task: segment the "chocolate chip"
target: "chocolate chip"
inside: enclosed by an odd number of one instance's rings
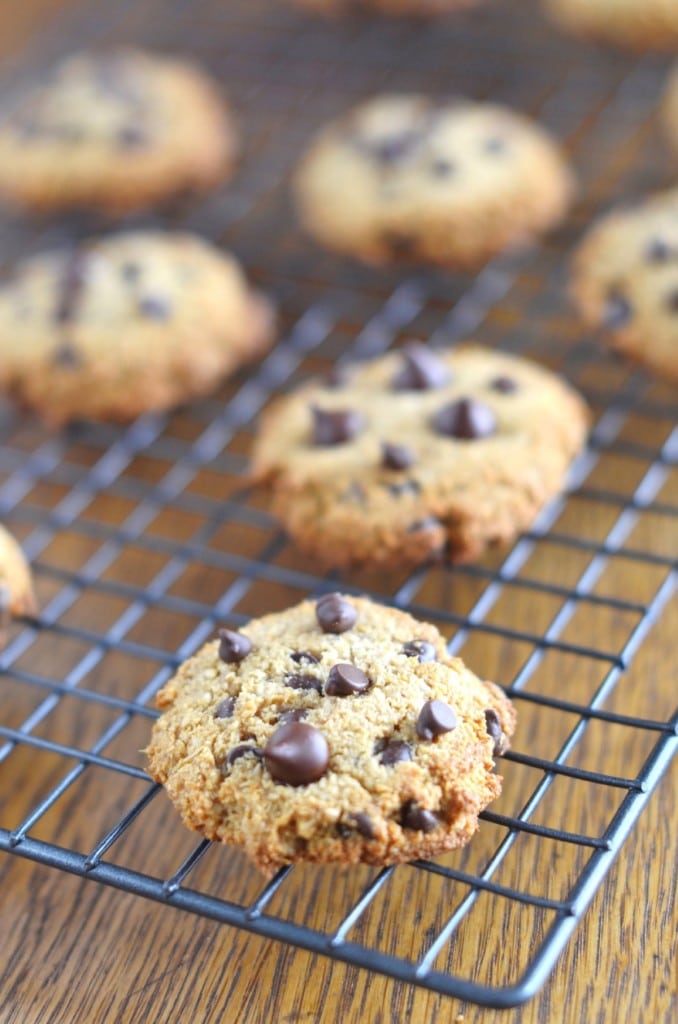
[[[318,664],[320,660],[316,655],[308,651],[295,651],[290,654],[291,659],[298,664]]]
[[[440,822],[437,816],[432,812],[422,808],[418,807],[414,801],[410,801],[402,807],[401,822],[403,827],[427,833],[432,831],[438,827]]]
[[[301,690],[314,690],[320,694],[323,688],[321,680],[314,676],[309,674],[287,674],[284,679],[284,683],[291,688]]]
[[[320,446],[332,446],[344,443],[351,440],[362,431],[364,424],[364,418],[359,412],[352,410],[339,410],[327,411],[312,405],[311,410],[313,418],[313,444]]]
[[[231,767],[235,761],[244,756],[251,755],[255,756],[258,760],[262,758],[262,750],[257,746],[252,744],[244,743],[236,746],[229,751],[225,759],[225,765]]]
[[[252,642],[243,634],[224,628],[217,631],[220,639],[219,652],[220,659],[229,664],[233,664],[241,662],[252,650]]]
[[[413,343],[403,348],[402,353],[403,365],[391,382],[394,390],[430,390],[439,388],[450,380],[450,373],[445,364],[429,349],[421,343]]]
[[[280,725],[303,720],[307,717],[307,709],[303,708],[292,708],[282,712],[279,716],[278,721]]]
[[[496,418],[492,409],[480,402],[472,398],[462,398],[445,405],[434,414],[431,421],[432,426],[437,433],[462,440],[471,440],[484,438],[490,436],[496,432],[497,426]]]
[[[503,394],[508,394],[513,393],[518,390],[518,384],[513,378],[506,376],[497,376],[490,382],[489,387],[496,392]]]
[[[456,727],[457,719],[453,709],[443,702],[438,700],[431,700],[424,703],[417,720],[416,731],[420,739],[428,741],[432,740],[437,736],[451,731]]]
[[[390,483],[385,485],[389,492],[395,496],[400,496],[404,494],[418,494],[421,490],[421,485],[415,480],[407,480],[399,483]]]
[[[456,168],[454,163],[444,158],[436,158],[431,165],[431,172],[436,177],[442,178],[451,176],[454,172]]]
[[[385,741],[383,740],[378,742],[375,748],[375,753],[380,755],[379,761],[384,765],[390,766],[403,761],[408,761],[412,760],[412,753],[410,745],[406,741],[397,740]]]
[[[214,713],[214,717],[218,719],[226,719],[232,717],[236,702],[234,697],[225,697],[217,706]]]
[[[382,466],[385,468],[398,471],[409,468],[415,462],[415,455],[411,448],[405,445],[382,442]]]
[[[115,139],[116,143],[122,148],[127,149],[140,149],[145,148],[149,145],[150,141],[148,133],[139,127],[130,125],[122,128],[117,132]]]
[[[52,358],[52,364],[61,369],[75,370],[82,366],[83,360],[81,353],[75,347],[69,343],[62,343],[55,351]]]
[[[388,251],[391,257],[396,260],[413,258],[416,252],[417,244],[417,239],[402,232],[390,231],[384,231],[381,236],[381,240],[383,245]]]
[[[666,301],[666,306],[668,310],[672,313],[678,313],[678,289],[677,289],[668,294]]]
[[[281,726],[272,734],[263,750],[264,762],[270,774],[276,781],[295,786],[308,784],[321,778],[326,772],[329,762],[329,747],[324,734],[311,725],[303,722],[291,722]]]
[[[419,133],[411,132],[404,132],[399,135],[369,142],[369,151],[375,160],[382,165],[390,165],[401,161],[410,155],[419,142],[421,137]]]
[[[494,742],[493,755],[498,756],[504,753],[507,748],[507,742],[503,732],[499,717],[494,709],[487,709],[485,712],[485,719],[487,732]]]
[[[372,820],[369,815],[363,812],[359,812],[349,816],[347,820],[362,837],[368,839],[374,839],[376,834]]]
[[[645,256],[647,261],[653,263],[665,263],[676,257],[678,254],[677,250],[668,243],[660,238],[655,238],[649,243],[645,251]]]
[[[316,618],[324,633],[341,634],[351,629],[356,623],[358,616],[356,609],[338,593],[323,595],[316,603]]]
[[[630,301],[619,292],[611,292],[607,297],[602,313],[601,319],[601,323],[604,328],[611,329],[621,328],[628,323],[632,316],[632,307]]]
[[[171,316],[172,308],[170,301],[166,297],[160,296],[149,295],[141,298],[138,303],[138,310],[141,315],[148,319],[159,321],[165,321]]]
[[[325,687],[325,693],[330,696],[345,696],[363,693],[370,687],[370,679],[364,672],[355,666],[348,663],[339,663],[331,668]]]
[[[403,644],[402,651],[407,657],[416,657],[419,662],[428,662],[437,660],[437,652],[434,644],[424,640],[413,640]]]
[[[56,306],[54,313],[54,320],[59,326],[71,323],[76,319],[78,306],[86,281],[89,264],[87,253],[82,250],[76,250],[67,260],[65,264]]]

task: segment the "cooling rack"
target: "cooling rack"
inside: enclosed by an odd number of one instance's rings
[[[566,42],[540,21],[532,5],[495,5],[448,22],[424,23],[356,19],[334,23],[310,18],[282,4],[99,0],[62,17],[29,51],[6,62],[2,81],[8,88],[75,45],[130,43],[186,53],[202,61],[228,89],[245,134],[243,164],[234,184],[203,200],[177,202],[147,221],[197,230],[238,253],[255,282],[274,296],[281,312],[281,342],[261,363],[208,398],[168,416],[145,416],[126,428],[81,423],[55,436],[29,416],[0,405],[0,516],[21,538],[35,569],[41,601],[40,617],[13,628],[0,658],[0,849],[61,870],[468,1001],[499,1007],[517,1005],[539,990],[675,752],[678,718],[667,691],[634,674],[635,661],[674,592],[678,489],[675,391],[606,353],[574,321],[565,302],[566,254],[594,212],[620,197],[662,186],[666,157],[653,120],[666,68],[658,58],[637,61]],[[385,869],[286,868],[266,883],[234,851],[197,841],[182,826],[143,768],[155,692],[214,630],[338,586],[366,593],[437,623],[476,672],[503,682],[521,715],[514,747],[503,759],[504,792],[468,848],[435,860]],[[261,495],[248,491],[245,470],[256,416],[274,394],[341,357],[374,355],[414,335],[449,344],[473,334],[486,344],[533,357],[566,375],[584,393],[596,414],[589,449],[573,468],[567,490],[508,551],[492,552],[476,566],[422,568],[410,574],[319,576],[275,528]],[[319,251],[298,235],[285,184],[300,148],[322,121],[380,88],[500,98],[541,119],[565,143],[581,177],[582,197],[565,228],[538,247],[489,264],[477,275],[362,269]],[[6,217],[0,227],[2,260],[109,226],[91,219],[39,223]],[[502,968],[504,948],[512,948],[511,972]]]

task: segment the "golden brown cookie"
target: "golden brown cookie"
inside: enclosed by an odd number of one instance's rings
[[[420,94],[376,96],[323,129],[303,157],[295,177],[295,198],[302,226],[321,244],[373,264],[404,260],[473,269],[503,250],[526,243],[558,223],[566,212],[573,190],[573,179],[555,143],[538,124],[505,107],[459,99],[434,101]]]
[[[229,174],[235,158],[236,140],[231,117],[214,84],[198,68],[186,62],[129,49],[103,53],[81,53],[68,58],[46,74],[45,79],[4,105],[0,121],[0,197],[32,210],[49,211],[73,207],[95,207],[114,212],[141,209],[175,195],[209,188]]]
[[[82,418],[128,420],[144,412],[161,410],[214,390],[226,375],[265,352],[273,342],[273,313],[268,301],[250,288],[236,260],[205,241],[189,234],[137,230],[87,242],[76,248],[39,255],[18,266],[14,275],[0,290],[0,386],[56,424]]]
[[[573,260],[572,293],[579,311],[587,325],[601,331],[602,338],[613,348],[643,363],[663,376],[678,382],[678,188],[650,197],[636,206],[607,214],[591,227],[576,252]]]
[[[405,567],[445,556],[455,561],[475,559],[490,545],[509,541],[530,525],[542,505],[562,489],[566,470],[586,440],[588,416],[584,401],[558,377],[529,361],[478,347],[437,352],[417,344],[349,369],[337,382],[312,382],[273,403],[263,416],[253,453],[253,476],[272,490],[272,509],[298,546],[322,565],[343,568],[354,566]]]
[[[265,873],[297,861],[387,864],[433,856],[467,843],[478,827],[478,813],[500,793],[500,779],[494,772],[494,757],[505,750],[515,725],[515,710],[496,685],[479,680],[459,659],[449,656],[439,631],[405,613],[361,599],[333,594],[251,622],[239,632],[224,630],[183,665],[157,696],[162,715],[155,725],[148,751],[151,775],[163,784],[186,824],[209,838],[241,846]]]

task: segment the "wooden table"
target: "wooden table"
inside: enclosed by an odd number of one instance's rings
[[[0,857],[0,1024],[118,1024],[179,1022],[244,1024],[326,1022],[371,1024],[501,1020],[525,1024],[636,1021],[659,1023],[676,1020],[676,954],[675,866],[678,811],[675,766],[659,787],[540,995],[521,1009],[499,1012],[470,1006],[301,952],[10,856]],[[631,677],[639,695],[648,684],[656,688],[657,705],[668,708],[675,692],[675,638],[678,631],[678,606],[668,608],[633,663]],[[14,51],[64,0],[34,0],[30,5],[6,5],[0,13],[0,47]],[[81,803],[70,803],[63,837],[74,837],[86,815],[93,834],[101,830],[96,799],[91,790]],[[31,803],[31,787],[42,782],[32,777],[30,756],[18,760],[16,801],[22,807]],[[639,581],[630,563],[618,577],[619,592],[632,591]],[[473,948],[469,947],[459,963],[462,972],[472,969]],[[172,822],[170,845],[182,846],[183,832]],[[153,832],[144,837],[150,857],[158,853]],[[63,540],[62,559],[83,557]],[[385,927],[398,929],[397,907],[392,908]],[[549,864],[533,864],[537,887]],[[518,622],[524,611],[518,599],[514,612]],[[141,563],[128,565],[127,572],[144,571]],[[113,500],[99,515],[115,514]],[[605,632],[598,635],[599,647],[606,648]],[[627,695],[626,713],[637,710]],[[504,948],[504,955],[511,959],[518,951]],[[252,878],[243,867],[244,887]],[[65,738],[71,726],[63,724]]]

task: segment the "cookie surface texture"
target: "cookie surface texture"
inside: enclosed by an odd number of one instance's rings
[[[572,33],[598,42],[635,50],[657,50],[678,52],[678,6],[674,0],[543,0],[545,10],[559,26]]]
[[[615,211],[605,216],[593,226],[580,244],[573,261],[572,294],[582,317],[589,326],[600,331],[603,338],[612,348],[645,364],[654,371],[678,383],[678,189],[652,196],[635,208]]]
[[[460,99],[435,102],[421,95],[390,95],[373,98],[323,129],[311,144],[296,171],[294,188],[300,221],[310,235],[327,247],[374,264],[404,260],[473,269],[498,252],[530,241],[563,218],[573,190],[572,178],[554,142],[537,124],[507,108]]]
[[[124,233],[84,243],[77,248],[38,255],[19,266],[0,291],[0,386],[56,424],[80,418],[128,420],[143,412],[163,409],[215,389],[222,377],[265,351],[273,341],[273,312],[265,299],[250,289],[236,260],[193,235],[142,231]]]
[[[4,615],[30,615],[36,612],[37,607],[34,595],[30,568],[18,543],[5,527],[0,524],[0,628]]]
[[[186,824],[209,838],[241,846],[266,874],[296,861],[389,864],[438,854],[465,844],[477,829],[479,812],[500,792],[500,778],[493,772],[495,755],[505,750],[515,725],[515,710],[497,686],[481,681],[457,658],[450,657],[436,628],[362,598],[333,594],[251,622],[239,632],[223,630],[221,638],[208,643],[157,694],[162,715],[155,725],[148,753],[152,776],[163,784]]]
[[[373,361],[346,368],[341,386],[312,382],[273,403],[264,414],[253,452],[253,475],[272,489],[272,509],[299,548],[327,567],[406,567],[446,557],[456,561],[475,559],[489,546],[510,541],[562,487],[568,464],[585,442],[588,418],[586,407],[578,395],[559,378],[530,361],[473,346],[445,352],[414,343]]]
[[[236,139],[232,119],[215,85],[193,64],[129,49],[99,54],[82,53],[69,57],[46,74],[44,81],[4,102],[0,115],[0,197],[19,206],[46,212],[75,207],[94,207],[114,212],[142,209],[173,196],[209,188],[227,176],[235,159]]]

